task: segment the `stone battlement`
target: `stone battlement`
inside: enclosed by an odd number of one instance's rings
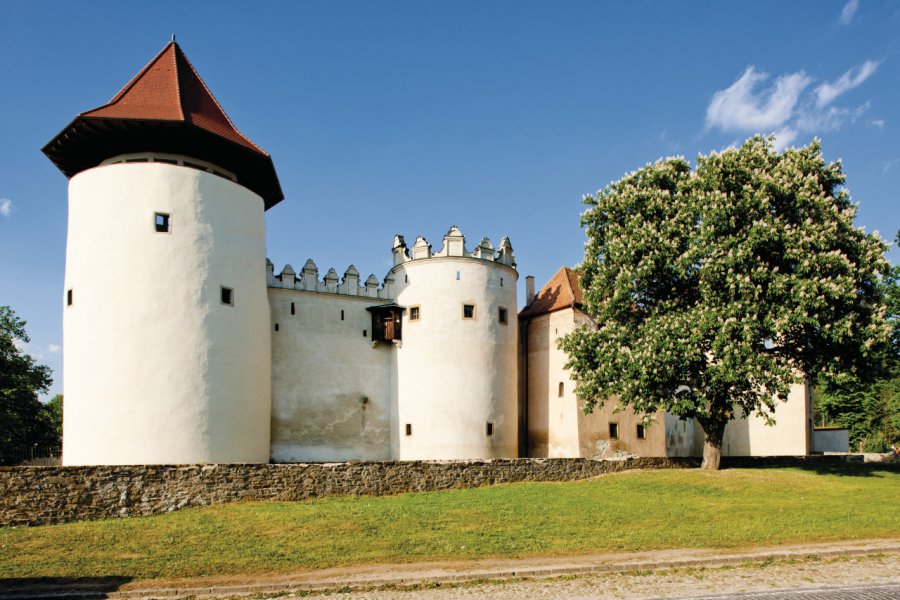
[[[391,299],[393,278],[389,273],[385,278],[382,284],[372,273],[360,286],[360,274],[354,265],[350,265],[341,279],[334,268],[330,268],[321,281],[318,276],[319,269],[312,259],[308,259],[301,270],[300,274],[296,273],[290,264],[286,264],[279,274],[275,276],[273,263],[267,259],[267,287],[272,288],[278,288],[374,298]]]
[[[465,237],[456,226],[452,226],[443,239],[443,248],[438,252],[432,252],[432,247],[423,236],[418,236],[410,251],[401,235],[395,235],[393,245],[393,262],[395,267],[407,262],[431,258],[452,257],[472,258],[500,263],[515,269],[516,265],[512,247],[508,237],[503,237],[497,250],[493,248],[489,238],[483,237],[474,251],[470,252],[465,248]]]

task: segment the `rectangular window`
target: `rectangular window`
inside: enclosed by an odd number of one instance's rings
[[[463,313],[462,315],[463,319],[475,319],[475,305],[471,304],[463,304]]]
[[[279,325],[280,324],[276,323],[274,325],[274,331],[277,332],[279,331]]]
[[[225,305],[234,306],[234,295],[233,290],[234,289],[222,286],[221,289],[221,303]]]
[[[295,304],[296,303],[292,302],[290,304],[290,313],[291,315],[295,315]]]
[[[170,232],[170,215],[166,213],[161,213],[157,212],[154,217],[155,231],[158,232]]]
[[[406,436],[411,436],[412,434],[412,425],[408,423],[405,426],[405,432]]]
[[[415,321],[419,320],[420,316],[420,308],[417,306],[413,306],[415,307],[410,307],[409,320],[411,321]]]
[[[367,337],[367,330],[364,329],[362,335],[364,336],[362,337]]]
[[[609,423],[609,435],[610,439],[618,439],[618,424],[616,423]]]
[[[564,382],[559,382],[558,387],[558,397],[562,398],[563,396],[564,398]]]
[[[341,310],[340,317],[341,320],[343,321],[345,318],[344,310]]]
[[[66,298],[66,302],[67,306],[71,306],[73,303],[73,291],[74,290],[71,289],[67,290]]]
[[[487,422],[486,427],[486,432],[487,436],[493,436],[494,432],[494,423],[492,422]]]
[[[637,438],[640,439],[646,439],[645,430],[643,425],[639,424],[636,426],[636,430]]]
[[[506,325],[508,322],[508,310],[503,307],[499,307],[498,312],[498,318],[500,323]]]

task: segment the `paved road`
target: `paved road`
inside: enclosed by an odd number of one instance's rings
[[[682,598],[693,600],[896,600],[900,599],[900,584],[888,584],[884,585],[820,588],[814,589],[745,593],[697,597],[693,596]]]

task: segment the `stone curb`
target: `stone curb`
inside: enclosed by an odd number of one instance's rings
[[[620,558],[592,564],[592,556],[572,557],[555,565],[536,564],[538,559],[523,559],[519,561],[520,567],[510,566],[490,568],[479,567],[476,562],[474,568],[463,568],[453,573],[452,569],[416,570],[416,565],[392,565],[395,570],[384,575],[314,577],[293,580],[289,579],[252,584],[189,587],[151,588],[117,591],[102,589],[95,585],[75,585],[5,591],[0,591],[0,600],[34,600],[38,598],[116,598],[120,599],[231,596],[265,593],[276,593],[356,591],[387,586],[408,587],[428,583],[461,583],[485,580],[499,580],[519,578],[545,578],[566,575],[580,575],[637,571],[653,571],[695,567],[720,567],[748,562],[805,558],[819,558],[900,552],[900,540],[875,540],[854,545],[830,545],[769,548],[733,554],[710,554],[683,558],[637,559],[627,560],[627,553]]]

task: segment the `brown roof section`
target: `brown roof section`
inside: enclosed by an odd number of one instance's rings
[[[568,267],[561,267],[551,279],[535,296],[532,302],[520,312],[519,318],[533,317],[567,308],[580,307],[583,303],[583,295],[579,283],[579,274]]]
[[[115,155],[133,152],[172,152],[203,159],[235,172],[239,182],[263,197],[267,209],[284,198],[270,156],[263,150],[238,131],[186,57],[178,44],[172,41],[105,105],[82,113],[42,150],[69,178]]]

